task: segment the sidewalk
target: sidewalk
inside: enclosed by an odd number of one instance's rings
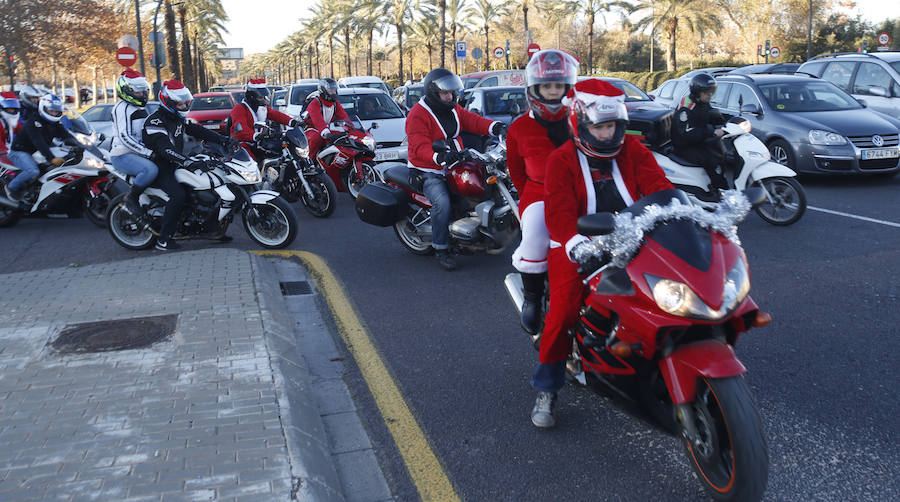
[[[327,433],[320,408],[322,388],[350,397],[338,375],[318,387],[302,351],[314,345],[335,353],[334,341],[318,339],[304,345],[297,326],[309,324],[328,334],[313,297],[301,304],[283,299],[279,281],[287,267],[238,250],[220,248],[152,256],[106,264],[0,275],[0,500],[101,500],[132,501],[205,500],[264,501],[287,500],[316,501],[390,500],[388,488],[371,452],[359,458],[371,445],[352,407],[339,410],[343,431],[328,425],[332,437],[362,436],[351,453]],[[77,352],[83,348],[138,340],[138,330],[147,335],[175,331],[148,347],[114,351]],[[88,337],[62,346],[56,338],[72,334],[68,328],[86,328]],[[344,453],[351,459],[360,472],[342,472]],[[147,317],[137,327],[107,322]],[[357,478],[372,481],[362,491]]]

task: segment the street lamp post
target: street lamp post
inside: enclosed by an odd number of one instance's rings
[[[140,70],[142,74],[146,74],[144,57],[143,44],[142,32],[141,23],[140,4],[140,0],[135,0],[136,20],[139,56],[140,66]]]
[[[154,46],[154,66],[156,70],[156,78],[154,94],[157,94],[159,89],[161,89],[161,73],[160,69],[161,67],[159,63],[160,59],[159,51],[160,47],[158,39],[158,35],[157,20],[159,11],[162,4],[163,0],[158,0],[153,23],[153,30],[154,38],[153,42]]]

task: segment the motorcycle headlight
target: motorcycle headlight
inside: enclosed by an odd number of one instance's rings
[[[84,163],[89,167],[100,170],[105,168],[105,165],[103,161],[95,157],[85,158]]]
[[[744,259],[740,259],[727,275],[724,287],[722,305],[718,310],[714,310],[702,301],[687,285],[673,280],[660,278],[649,274],[645,275],[657,305],[665,312],[682,317],[690,317],[715,321],[723,318],[731,312],[749,293],[750,283]]]
[[[827,146],[842,145],[847,143],[847,139],[843,136],[839,134],[822,130],[810,130],[808,134],[809,142],[814,145],[825,145]]]
[[[300,147],[293,145],[291,145],[292,150],[295,155],[302,158],[307,157],[308,157],[309,153],[309,148],[308,146],[304,147]]]
[[[250,183],[256,183],[260,181],[260,177],[258,169],[251,170],[237,170],[245,180]]]
[[[374,137],[370,136],[365,136],[367,137],[362,138],[362,143],[370,150],[374,151],[375,149],[376,143]]]
[[[95,132],[90,135],[88,135],[81,133],[73,132],[72,134],[75,139],[82,145],[87,146],[91,146],[95,144],[98,138]]]

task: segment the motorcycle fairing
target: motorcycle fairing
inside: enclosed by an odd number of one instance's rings
[[[251,203],[254,204],[263,204],[278,197],[279,193],[274,191],[268,190],[259,190],[250,195]]]
[[[702,376],[708,378],[725,378],[743,374],[747,371],[735,354],[731,345],[717,340],[705,340],[677,347],[673,353],[659,361],[659,367],[674,405],[678,405],[691,402],[695,399],[697,379]]]

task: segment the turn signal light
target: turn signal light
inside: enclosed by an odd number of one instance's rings
[[[485,181],[489,184],[496,184],[498,181],[497,175],[496,177],[495,175],[490,177]]]
[[[766,326],[771,323],[772,319],[771,315],[762,311],[758,311],[754,320],[751,326],[758,327],[762,327]]]
[[[622,341],[614,343],[609,350],[615,355],[621,358],[629,358],[632,354],[632,349],[631,345]]]

